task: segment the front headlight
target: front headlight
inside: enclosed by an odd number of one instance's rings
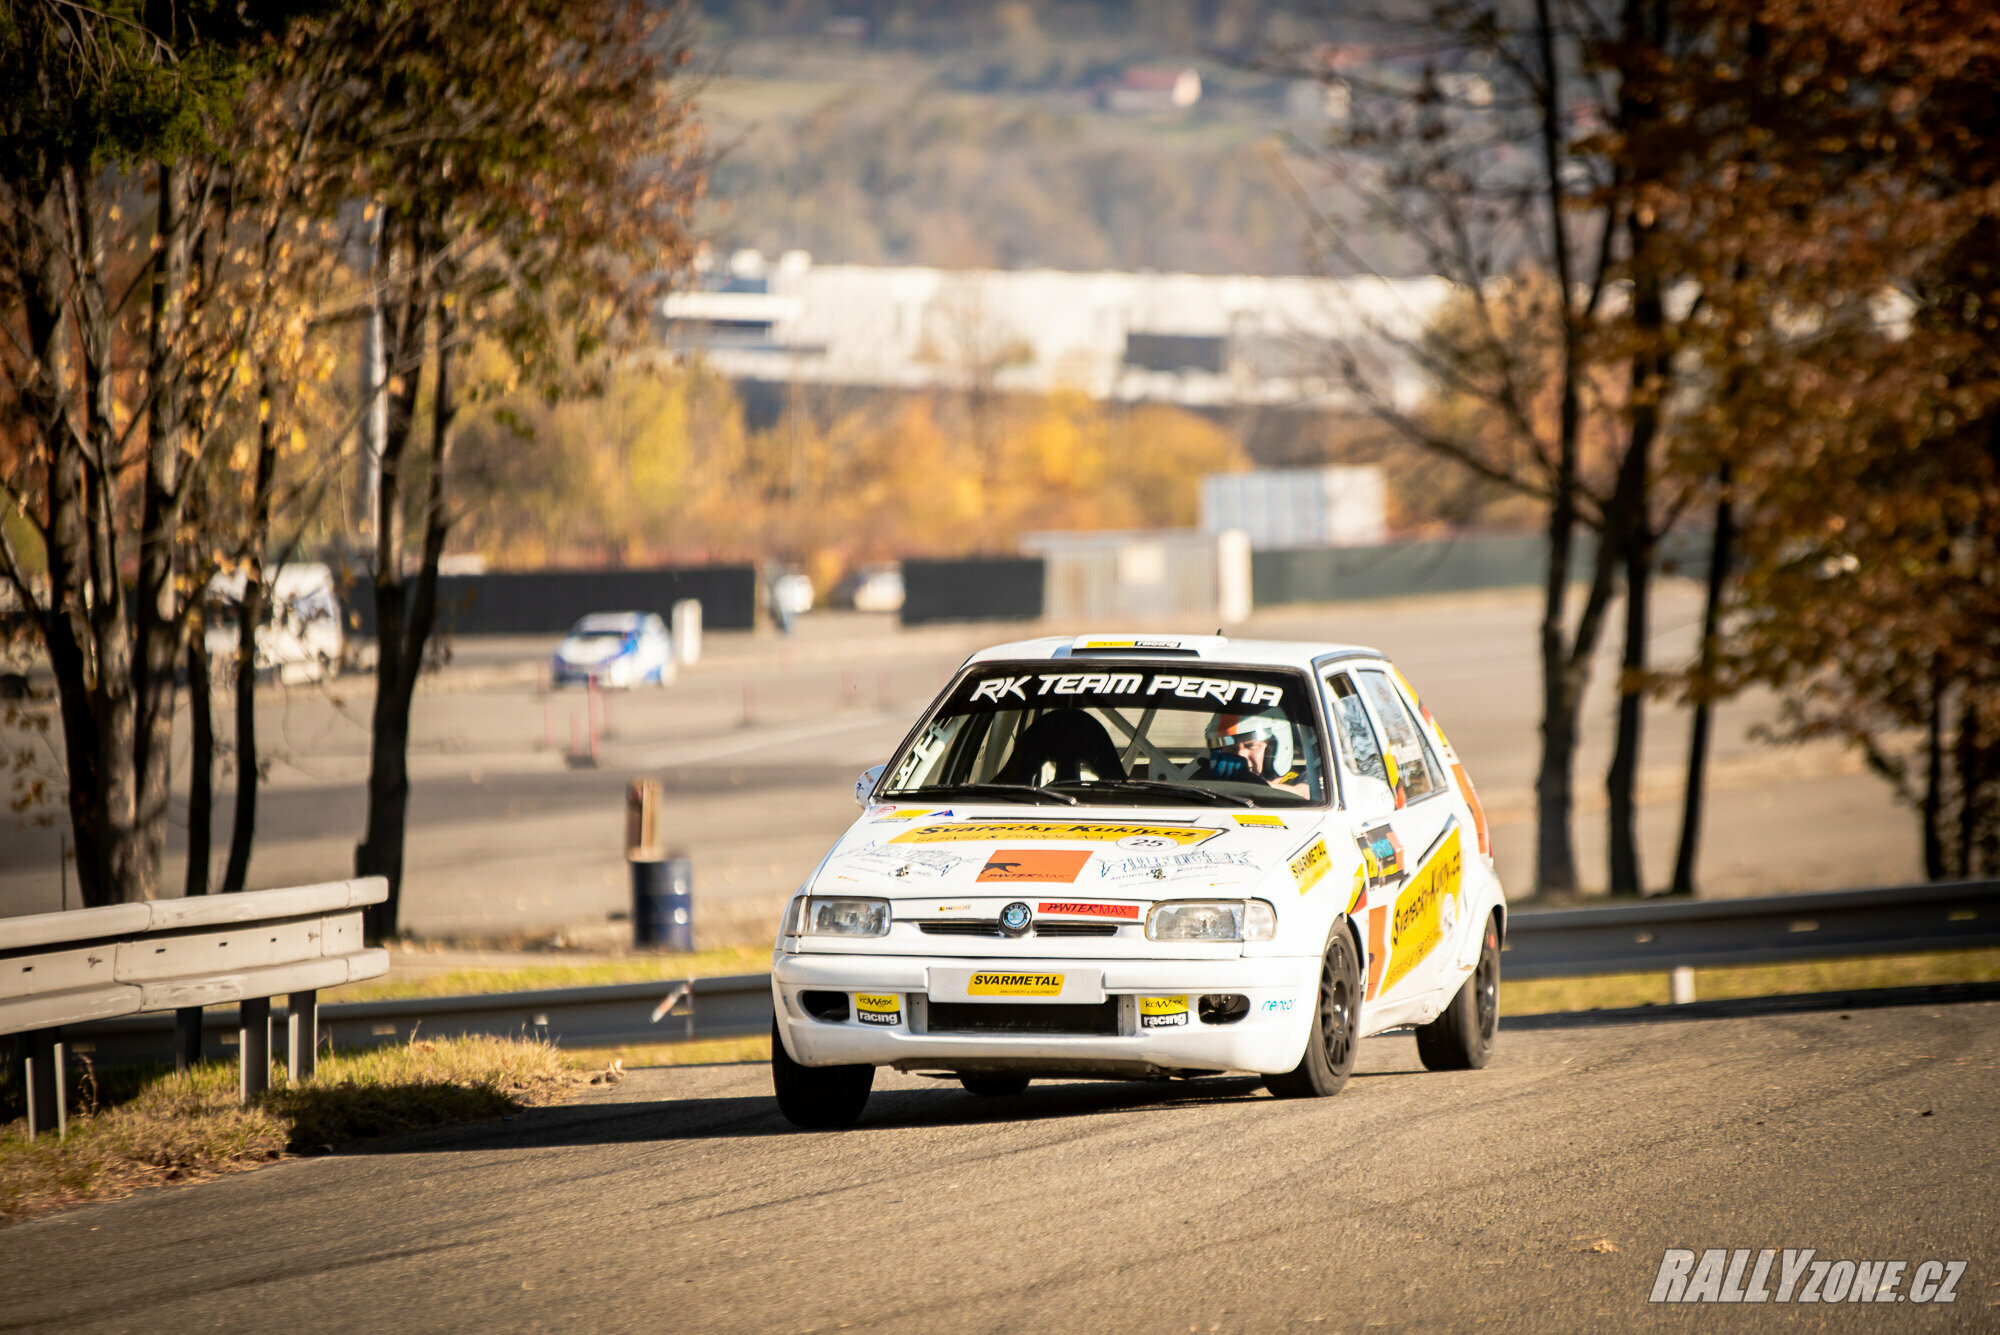
[[[1236,901],[1188,901],[1164,903],[1155,905],[1147,921],[1146,936],[1153,941],[1266,941],[1274,938],[1276,929],[1275,909],[1263,900]]]
[[[871,898],[829,898],[813,897],[805,900],[804,933],[814,935],[845,936],[879,936],[888,934],[890,923],[890,906],[888,900]]]

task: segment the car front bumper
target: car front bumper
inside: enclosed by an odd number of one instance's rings
[[[1314,1015],[1320,961],[1312,958],[1264,958],[1221,960],[1101,960],[778,954],[772,972],[775,1013],[789,1053],[803,1066],[871,1063],[907,1070],[1154,1077],[1182,1072],[1244,1071],[1266,1074],[1292,1070],[1300,1060]],[[1002,1007],[1038,1022],[1033,1002],[970,1000],[947,980],[970,969],[1014,973],[1095,973],[1101,982],[1104,1032],[965,1032],[956,1021],[933,1023],[942,1002],[955,1017],[999,1017]],[[1242,1017],[1221,1024],[1203,1020],[1198,999],[1210,995],[1243,997],[1249,1005]],[[1148,1025],[1142,1013],[1142,998],[1187,997],[1183,1019]],[[847,994],[845,1019],[816,1019],[801,998],[806,992]],[[864,1019],[858,998],[865,996],[897,999],[895,1020]]]

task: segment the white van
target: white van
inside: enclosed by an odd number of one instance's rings
[[[322,563],[293,563],[279,568],[269,585],[256,637],[257,671],[286,683],[322,680],[338,673],[346,647],[332,570]],[[210,585],[211,607],[205,644],[211,660],[228,660],[238,648],[236,613],[244,593],[247,578],[240,572],[218,576]]]

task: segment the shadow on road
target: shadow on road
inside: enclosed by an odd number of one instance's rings
[[[876,1090],[859,1125],[844,1132],[802,1132],[782,1120],[769,1094],[578,1105],[526,1111],[509,1120],[413,1134],[345,1147],[340,1154],[361,1155],[501,1150],[811,1134],[865,1135],[872,1130],[993,1125],[1083,1116],[1160,1112],[1266,1099],[1257,1079],[1225,1077],[1167,1084],[1108,1082],[1047,1083],[1018,1096],[978,1097],[944,1082],[934,1089]]]
[[[1557,1030],[1628,1024],[1672,1022],[1875,1009],[1900,1006],[1954,1004],[2000,1000],[2000,982],[1978,982],[1729,999],[1673,1005],[1662,1005],[1501,1017],[1502,1030]]]

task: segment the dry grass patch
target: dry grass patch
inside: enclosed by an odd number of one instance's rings
[[[555,1102],[592,1077],[583,1059],[549,1045],[483,1036],[412,1043],[324,1057],[315,1078],[292,1086],[275,1067],[272,1090],[248,1108],[238,1105],[236,1065],[212,1062],[182,1074],[156,1067],[106,1072],[101,1082],[86,1069],[74,1083],[68,1134],[28,1139],[24,1118],[0,1126],[0,1221],[10,1221],[59,1205],[128,1194],[145,1186],[209,1178],[294,1155],[324,1152],[344,1143],[460,1122],[492,1119],[526,1107]]]
[[[480,994],[646,982],[671,983],[686,979],[769,972],[772,950],[766,945],[719,947],[686,954],[641,956],[588,963],[557,963],[488,968],[470,967],[420,976],[388,977],[347,985],[322,993],[322,1002],[351,1002]]]
[[[569,1050],[572,1055],[593,1069],[609,1068],[616,1062],[627,1068],[742,1063],[768,1063],[771,1056],[771,1041],[768,1033],[749,1037],[701,1040],[671,1044],[634,1045]]]
[[[2000,980],[2000,948],[1851,958],[1803,963],[1695,969],[1695,995],[1698,1001]],[[1502,1015],[1526,1015],[1580,1010],[1671,1004],[1670,979],[1666,972],[1623,974],[1586,978],[1507,981],[1503,955],[1500,1006]]]

